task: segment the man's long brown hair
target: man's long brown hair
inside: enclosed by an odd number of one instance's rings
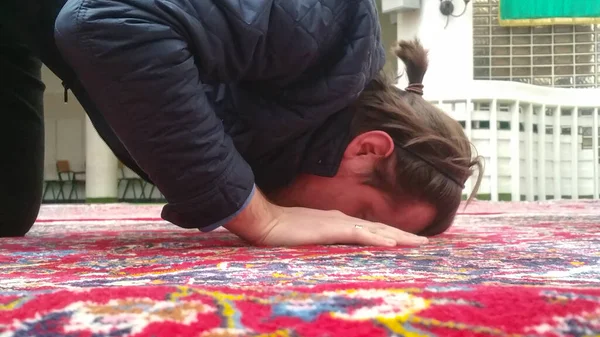
[[[396,85],[397,78],[388,76],[382,72],[372,81],[353,105],[354,115],[351,131],[352,138],[366,131],[378,130],[385,131],[393,138],[395,145],[394,155],[380,162],[374,173],[367,178],[367,183],[388,193],[399,201],[424,201],[436,206],[435,221],[419,234],[430,236],[444,232],[451,226],[461,202],[465,182],[474,172],[474,166],[478,169],[479,176],[468,201],[472,199],[480,186],[483,170],[481,157],[473,155],[471,145],[460,124],[444,112],[422,98],[422,82],[428,66],[427,52],[418,39],[410,41],[399,41],[393,48],[394,54],[403,61],[410,86],[405,90],[399,89]]]

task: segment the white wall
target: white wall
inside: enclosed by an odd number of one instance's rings
[[[42,78],[46,86],[44,101],[45,141],[45,179],[56,179],[56,169],[55,164],[57,160],[69,160],[73,170],[80,171],[84,170],[85,158],[85,116],[82,108],[78,103],[72,94],[70,94],[68,104],[65,104],[63,98],[63,88],[59,79],[44,66],[42,74]]]

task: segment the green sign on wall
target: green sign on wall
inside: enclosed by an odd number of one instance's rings
[[[499,0],[499,24],[503,26],[519,26],[542,25],[569,24],[600,24],[600,0]]]

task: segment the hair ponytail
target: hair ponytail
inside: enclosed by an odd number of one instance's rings
[[[428,68],[428,54],[418,39],[408,41],[399,41],[393,49],[394,54],[405,64],[406,72],[410,84],[422,84],[426,72]]]

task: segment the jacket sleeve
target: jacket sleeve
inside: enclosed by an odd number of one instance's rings
[[[184,228],[199,228],[206,232],[225,223],[243,209],[252,197],[255,188],[252,170],[235,148],[232,141],[224,132],[221,120],[215,114],[204,93],[201,78],[206,77],[211,70],[206,68],[217,62],[214,58],[197,64],[198,53],[192,53],[183,32],[169,22],[169,18],[159,17],[145,10],[118,1],[94,2],[95,8],[85,7],[89,0],[69,1],[59,14],[55,24],[55,37],[58,48],[75,72],[92,99],[131,155],[165,196],[168,202],[161,213],[164,219]],[[219,43],[207,33],[205,50],[213,49],[217,56]],[[142,2],[149,6],[156,2],[148,1]]]

